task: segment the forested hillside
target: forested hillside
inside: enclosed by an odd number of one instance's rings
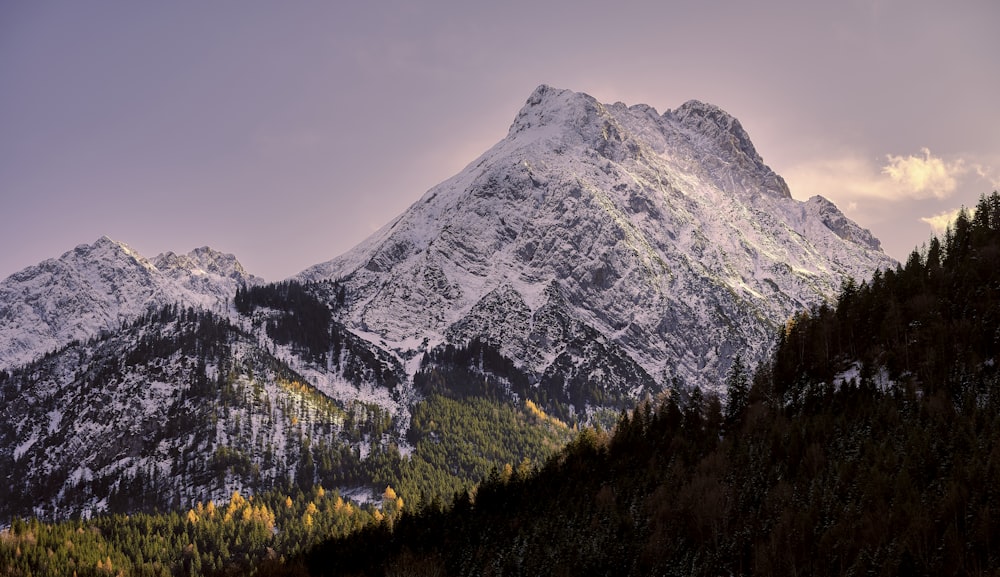
[[[946,235],[913,254],[906,264],[860,283],[845,283],[836,307],[817,307],[798,316],[783,329],[773,360],[758,369],[752,380],[737,369],[726,380],[732,401],[727,405],[696,390],[689,397],[673,394],[623,416],[613,435],[587,430],[537,472],[499,470],[473,494],[461,497],[447,510],[432,507],[406,514],[393,526],[378,526],[316,547],[303,560],[314,575],[583,575],[857,575],[994,575],[1000,570],[1000,377],[995,357],[1000,336],[1000,196],[983,197],[972,216],[963,212]]]
[[[443,503],[486,478],[497,463],[526,470],[541,464],[572,438],[573,430],[529,401],[487,392],[494,379],[482,366],[433,363],[442,371],[426,373],[441,389],[426,388],[414,404],[404,440],[397,420],[377,405],[358,401],[345,405],[312,386],[277,355],[289,350],[307,361],[305,370],[317,364],[394,389],[401,383],[396,368],[331,318],[331,309],[315,298],[318,292],[343,295],[342,289],[332,282],[306,285],[292,282],[241,288],[235,300],[241,326],[206,311],[169,306],[150,312],[118,331],[65,347],[28,366],[0,375],[0,440],[17,448],[0,459],[0,575],[207,575],[283,568],[284,560],[333,535],[345,535],[367,525],[390,523],[405,509],[416,509],[424,503]],[[262,331],[278,346],[267,350],[257,344]],[[34,513],[45,521],[21,519]],[[41,468],[50,455],[54,466]]]
[[[49,521],[99,513],[126,513],[178,510],[198,502],[224,498],[235,489],[259,493],[293,486],[308,491],[315,485],[350,486],[372,480],[359,455],[358,446],[381,443],[391,427],[391,418],[377,405],[367,403],[340,404],[318,392],[285,364],[256,345],[253,336],[208,311],[168,306],[151,312],[120,331],[83,343],[73,343],[36,363],[0,375],[0,444],[16,449],[0,455],[0,524],[15,516],[36,515]]]
[[[226,502],[198,503],[187,511],[107,515],[87,520],[75,520],[52,524],[31,521],[15,520],[10,528],[0,531],[0,573],[6,577],[31,576],[147,576],[154,577],[216,575],[269,574],[272,570],[287,572],[286,558],[301,552],[322,538],[350,534],[369,524],[392,523],[405,503],[387,486],[380,502],[361,507],[344,500],[339,494],[317,486],[305,493],[297,489],[289,494],[277,491],[246,497],[234,492]]]
[[[956,403],[982,402],[984,375],[992,375],[1000,341],[1000,198],[996,193],[982,197],[972,215],[963,209],[943,239],[933,238],[923,250],[913,252],[904,266],[883,273],[862,284],[849,283],[843,287],[835,308],[819,307],[796,316],[787,327],[774,360],[775,393],[790,401],[800,401],[813,392],[809,387],[795,387],[795,383],[811,384],[841,382],[851,377],[863,379],[884,388],[892,383],[928,396],[942,389]]]

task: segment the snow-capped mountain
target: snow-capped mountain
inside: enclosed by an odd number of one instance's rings
[[[408,210],[347,254],[302,272],[300,280],[334,279],[345,284],[349,297],[343,320],[347,326],[405,357],[443,343],[463,343],[475,337],[490,343],[531,373],[542,375],[561,365],[564,376],[596,364],[584,341],[598,341],[603,351],[635,363],[659,386],[676,376],[691,384],[717,388],[735,350],[756,359],[769,347],[777,327],[794,313],[833,296],[847,277],[861,279],[894,262],[881,251],[879,241],[820,196],[804,202],[792,198],[784,180],[764,164],[739,122],[715,106],[695,101],[661,114],[647,105],[602,104],[585,94],[542,86],[533,93],[512,124],[508,136],[452,178],[431,189]],[[583,378],[621,385],[604,367]]]
[[[329,486],[353,483],[361,449],[380,439],[388,413],[358,390],[350,402],[338,402],[320,391],[266,348],[286,357],[289,352],[271,341],[265,349],[260,336],[208,311],[170,306],[151,311],[115,331],[83,342],[75,342],[32,363],[0,373],[0,524],[15,515],[56,519],[107,511],[126,512],[187,507],[197,501],[222,500],[236,490],[251,494],[292,486],[307,490],[319,481]],[[344,372],[379,372],[390,377],[371,384],[389,390],[395,367],[359,360],[351,343],[344,343],[337,363],[327,372],[327,380],[344,379]]]
[[[232,489],[259,491],[298,484],[364,485],[416,450],[410,414],[430,395],[476,396],[533,407],[563,421],[614,419],[619,411],[679,380],[717,391],[734,354],[751,363],[767,352],[782,323],[804,308],[832,298],[846,278],[862,279],[894,262],[882,252],[878,241],[822,197],[794,200],[783,180],[764,164],[739,122],[715,106],[693,101],[661,114],[646,105],[601,104],[588,95],[540,86],[517,115],[507,137],[354,249],[278,285],[267,285],[244,270],[235,257],[205,248],[147,259],[124,244],[104,238],[14,274],[0,284],[0,521],[12,514],[62,517],[99,511],[162,508],[225,497]]]
[[[297,485],[305,490],[316,482],[354,484],[360,455],[389,434],[393,419],[407,409],[396,386],[406,377],[398,361],[331,322],[328,306],[300,292],[260,306],[251,295],[236,304],[236,295],[262,290],[262,280],[246,272],[234,256],[203,247],[182,256],[168,252],[149,260],[122,243],[103,237],[91,245],[85,245],[17,273],[0,284],[0,510],[0,523],[14,515],[35,515],[51,519],[109,511],[161,510],[201,501],[225,499],[234,489],[250,493]],[[316,310],[326,313],[318,329],[322,350],[303,338],[302,322]],[[337,289],[330,283],[315,288]]]
[[[22,364],[75,340],[85,340],[104,332],[112,332],[149,310],[172,304],[210,309],[222,306],[235,295],[237,287],[261,281],[246,272],[234,256],[203,247],[181,256],[168,252],[150,261],[123,243],[103,237],[92,244],[79,246],[56,259],[50,259],[12,275],[0,283],[0,368]]]

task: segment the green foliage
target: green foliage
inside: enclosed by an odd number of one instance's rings
[[[745,409],[749,401],[750,379],[749,371],[743,362],[741,354],[737,354],[734,359],[725,379],[726,396],[727,400],[725,415],[727,422],[733,423]]]
[[[532,476],[492,473],[470,499],[457,499],[450,510],[426,509],[404,515],[392,528],[368,531],[325,543],[308,554],[307,565],[314,575],[382,575],[414,566],[432,567],[442,575],[502,574],[671,575],[759,574],[763,575],[938,574],[983,574],[1000,569],[995,537],[1000,531],[1000,467],[995,456],[1000,443],[1000,415],[995,407],[967,414],[957,410],[943,393],[924,398],[851,388],[831,392],[808,412],[781,409],[761,402],[749,404],[739,428],[727,434],[711,398],[680,408],[670,401],[630,414],[611,438],[589,429]]]
[[[393,484],[412,501],[419,499],[424,502],[445,501],[487,478],[491,471],[504,464],[538,467],[569,440],[571,433],[566,426],[542,419],[527,408],[516,408],[507,403],[474,397],[457,400],[438,395],[433,395],[414,406],[409,439],[414,448],[413,453],[401,463],[398,479],[388,478],[384,480]]]
[[[403,457],[396,446],[379,442],[392,426],[391,418],[377,407],[359,404],[343,409],[296,380],[281,380],[279,385],[309,406],[343,422],[342,435],[374,440],[368,457],[364,460],[337,447],[303,438],[294,482],[286,490],[261,493],[251,500],[235,494],[228,504],[198,504],[186,513],[141,513],[101,516],[89,520],[47,524],[31,521],[34,538],[14,531],[0,535],[0,574],[25,575],[109,574],[136,575],[293,574],[299,566],[289,562],[326,538],[351,534],[371,525],[385,532],[406,510],[438,510],[457,493],[466,494],[474,484],[498,471],[498,465],[507,464],[505,478],[524,478],[571,438],[570,429],[540,411],[476,397],[459,400],[434,395],[415,406],[411,431],[413,451]],[[227,474],[253,476],[253,466],[246,451],[221,444],[213,453],[210,471],[221,479]],[[335,492],[324,492],[317,481],[331,486],[356,484],[388,488],[378,508],[356,506],[345,501]],[[113,499],[115,507],[135,507],[135,502],[122,500],[124,496],[157,492],[155,479],[136,479],[120,486]],[[230,382],[232,401],[255,393],[239,383]],[[50,544],[72,541],[75,552]],[[44,548],[35,547],[39,535],[55,535],[42,541]],[[81,530],[89,540],[74,537]],[[14,521],[14,527],[22,527],[25,522]]]
[[[134,414],[135,422],[119,423],[112,438],[88,450],[88,465],[102,474],[66,488],[78,462],[64,458],[43,477],[29,458],[14,461],[9,451],[0,461],[0,523],[16,515],[31,515],[39,502],[58,500],[52,510],[39,513],[50,517],[104,500],[110,513],[170,511],[237,487],[257,494],[293,485],[307,492],[315,485],[350,486],[372,483],[371,469],[355,448],[361,443],[386,444],[399,437],[391,414],[378,405],[356,402],[344,406],[306,383],[303,378],[265,351],[242,346],[253,337],[208,312],[169,306],[150,312],[116,335],[97,338],[89,348],[71,344],[65,354],[79,360],[71,389],[77,402],[60,404],[60,396],[34,397],[20,393],[34,389],[50,369],[44,363],[21,368],[0,382],[0,396],[8,410],[45,417],[46,411],[59,408],[68,427],[37,443],[40,452],[50,445],[60,450],[70,444],[70,423],[119,418],[116,408],[143,396],[147,382],[172,384],[150,413]],[[0,440],[9,446],[22,425],[12,420],[0,420]],[[186,488],[180,479],[192,480]]]

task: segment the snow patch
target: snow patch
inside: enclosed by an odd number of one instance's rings
[[[48,426],[48,433],[51,434],[57,432],[61,423],[63,415],[62,411],[57,408],[48,412],[49,421]]]
[[[18,461],[38,440],[37,434],[33,435],[23,442],[15,447],[13,453],[13,457],[14,461]]]
[[[860,380],[861,367],[860,362],[855,361],[845,370],[834,376],[833,383],[835,390],[839,391],[842,386],[853,381],[856,385]]]

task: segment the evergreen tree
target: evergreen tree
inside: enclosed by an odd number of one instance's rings
[[[730,425],[737,421],[749,402],[750,380],[748,371],[744,364],[741,354],[736,354],[725,378],[726,397],[725,422]]]

